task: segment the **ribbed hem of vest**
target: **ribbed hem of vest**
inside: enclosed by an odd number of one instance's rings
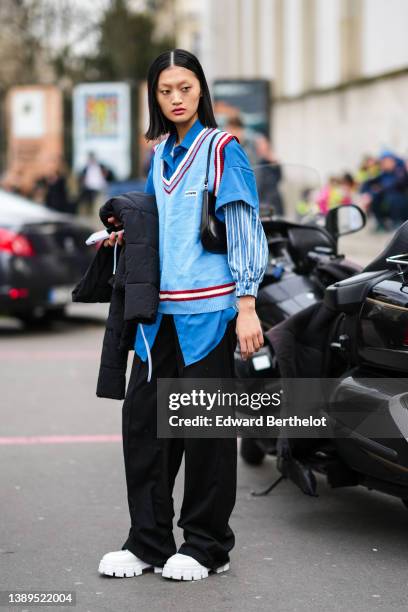
[[[199,300],[189,300],[177,302],[170,302],[162,301],[159,303],[158,312],[165,314],[196,314],[219,311],[236,305],[237,298],[236,298],[235,292],[230,294],[223,296]]]

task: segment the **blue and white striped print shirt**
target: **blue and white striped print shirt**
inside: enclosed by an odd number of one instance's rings
[[[228,250],[228,261],[231,272],[236,284],[236,297],[251,295],[256,297],[259,285],[264,275],[268,259],[268,245],[262,225],[256,210],[241,200],[224,205]]]

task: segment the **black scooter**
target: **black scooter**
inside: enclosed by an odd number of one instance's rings
[[[360,485],[396,496],[408,507],[408,221],[400,227],[382,253],[358,274],[332,284],[326,289],[320,306],[333,316],[331,333],[327,334],[327,354],[332,357],[337,367],[342,363],[343,369],[336,379],[329,379],[325,394],[326,401],[320,411],[331,423],[332,437],[320,441],[303,439],[299,445],[296,440],[281,439],[277,452],[277,465],[283,476],[260,494],[268,493],[283,477],[291,479],[307,494],[316,495],[315,473],[325,474],[332,487]],[[283,325],[290,325],[289,318]]]
[[[331,391],[326,410],[333,426],[332,453],[348,473],[351,481],[343,484],[360,484],[399,497],[408,508],[408,222],[404,222],[382,252],[360,274],[332,285],[325,291],[324,302],[328,309],[338,313],[341,321],[341,330],[330,348],[332,352],[341,352],[348,362],[348,367]],[[319,470],[328,473],[324,461]],[[371,423],[368,427],[361,427],[361,423]],[[358,407],[358,418],[352,409]]]
[[[269,263],[258,292],[256,308],[264,333],[277,324],[323,299],[325,288],[337,281],[347,278],[359,272],[361,267],[347,260],[344,255],[338,253],[338,237],[358,231],[365,225],[365,215],[356,205],[337,207],[329,212],[322,226],[312,222],[305,224],[295,223],[282,219],[261,219],[269,246]],[[248,360],[243,362],[238,349],[235,354],[235,365],[236,373],[239,378],[258,378],[279,379],[280,373],[275,354],[266,336],[264,347]],[[240,453],[245,462],[252,465],[259,465],[266,454],[274,454],[276,450],[276,438],[262,438],[256,439],[244,437],[241,441]],[[321,216],[315,219],[321,222]]]

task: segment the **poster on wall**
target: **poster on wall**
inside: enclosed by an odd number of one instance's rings
[[[260,132],[269,138],[271,136],[270,131],[270,113],[271,109],[270,88],[270,81],[263,79],[220,79],[214,81],[213,90],[214,107],[217,120],[221,126],[224,126],[231,117],[239,117],[244,126],[256,132]]]
[[[34,85],[32,86],[14,86],[9,89],[6,96],[7,130],[7,163],[3,183],[6,188],[36,198],[36,187],[38,180],[49,174],[60,170],[63,165],[63,108],[61,91],[56,86],[48,85]]]
[[[89,153],[94,153],[99,161],[112,170],[117,179],[124,180],[129,177],[131,166],[131,125],[130,102],[130,86],[126,83],[102,83],[81,84],[75,87],[73,97],[74,118],[73,125],[73,136],[74,170],[79,173],[86,163]]]
[[[14,138],[42,138],[45,134],[45,91],[37,90],[26,90],[15,91],[11,99],[11,136]]]
[[[118,133],[118,94],[101,94],[90,94],[85,96],[85,120],[86,124],[85,128],[86,138],[103,137],[117,137]]]

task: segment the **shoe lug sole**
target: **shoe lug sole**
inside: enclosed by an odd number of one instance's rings
[[[145,568],[127,568],[115,567],[107,565],[100,563],[98,570],[99,574],[120,578],[128,578],[140,576],[144,573],[152,570],[156,573],[162,573],[162,568],[158,567],[149,566]]]
[[[231,564],[227,563],[226,564],[217,568],[216,567],[215,573],[219,574],[230,569],[230,565]]]
[[[163,568],[162,575],[165,578],[180,580],[191,581],[203,579],[208,577],[209,573],[214,573],[218,574],[223,572],[229,570],[230,565],[228,563],[224,565],[219,567],[214,570],[210,570],[210,572],[202,570],[175,570],[167,569]]]

